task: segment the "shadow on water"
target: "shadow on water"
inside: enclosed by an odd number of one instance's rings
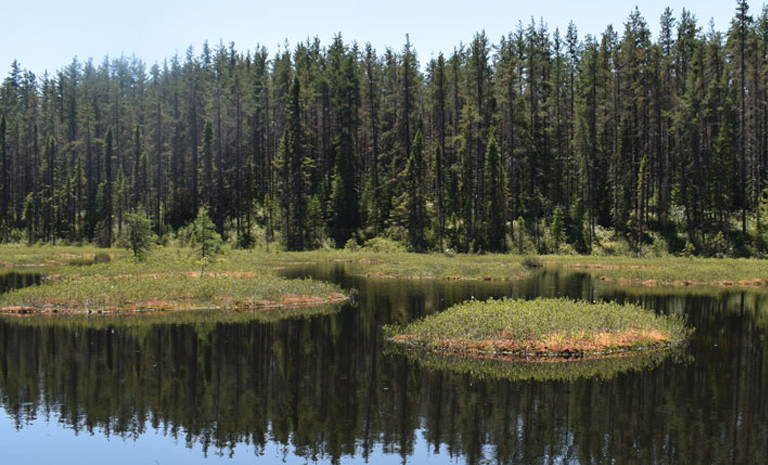
[[[257,452],[281,443],[303,461],[362,462],[393,454],[407,460],[428,455],[433,462],[500,463],[768,463],[768,340],[768,294],[717,290],[688,293],[673,289],[633,289],[608,286],[585,275],[548,269],[520,282],[410,281],[361,278],[353,265],[331,264],[285,270],[286,276],[322,278],[359,291],[357,303],[326,314],[266,322],[254,321],[141,325],[65,326],[0,318],[0,401],[19,430],[43,413],[51,411],[66,428],[134,439],[139,447],[146,432],[158,429],[172,441],[201,445],[205,453],[233,454],[237,444],[251,443]],[[532,298],[540,295],[636,302],[657,311],[681,314],[697,329],[688,348],[689,363],[661,360],[648,369],[620,373],[608,380],[597,377],[547,381],[511,381],[421,365],[402,355],[383,353],[382,324],[405,323],[467,299],[509,296]],[[13,432],[2,431],[0,442],[12,445]]]

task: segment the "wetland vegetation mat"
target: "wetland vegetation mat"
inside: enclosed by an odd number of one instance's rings
[[[625,285],[641,285],[645,287],[671,287],[710,286],[761,289],[768,289],[768,260],[753,259],[661,257],[649,258],[636,258],[624,256],[591,256],[549,255],[534,257],[511,254],[419,254],[402,251],[376,251],[362,248],[356,251],[342,250],[321,250],[301,252],[282,252],[278,250],[231,250],[205,268],[212,273],[248,273],[261,276],[275,276],[279,269],[292,265],[331,262],[345,262],[358,274],[373,278],[498,281],[520,280],[542,268],[527,266],[531,263],[542,265],[544,269],[565,268],[595,276],[604,281]],[[90,246],[27,246],[12,244],[0,246],[0,268],[41,268],[46,275],[86,276],[95,275],[107,276],[200,271],[192,249],[181,247],[157,247],[141,262],[129,258],[130,253],[123,249],[102,249]]]
[[[339,250],[291,253],[261,250],[230,250],[200,273],[194,250],[181,247],[155,247],[143,261],[134,260],[124,249],[100,249],[95,247],[2,245],[0,249],[0,264],[7,270],[36,268],[46,277],[42,285],[2,296],[0,307],[6,311],[109,312],[114,311],[217,308],[227,309],[324,304],[345,298],[341,290],[320,283],[287,281],[277,276],[283,268],[298,264],[345,261],[356,274],[374,278],[498,281],[518,280],[538,271],[525,264],[532,261],[543,265],[543,269],[565,268],[589,274],[609,283],[662,287],[700,285],[724,287],[768,288],[768,260],[660,258],[553,256],[531,258],[508,254],[469,255],[415,254],[401,251]],[[562,335],[554,335],[548,345],[562,342]],[[650,335],[624,334],[631,339]]]
[[[40,284],[10,291],[0,296],[0,311],[7,313],[101,313],[148,311],[217,309],[224,310],[311,306],[333,303],[346,299],[347,295],[337,285],[311,280],[290,280],[276,275],[281,267],[279,260],[272,264],[265,263],[265,256],[274,255],[249,251],[233,251],[201,273],[193,250],[184,248],[157,248],[146,260],[138,261],[129,257],[123,251],[110,249],[102,250],[86,247],[79,251],[73,247],[34,247],[0,246],[0,254],[11,271],[15,268],[37,268],[45,276]]]
[[[553,257],[541,257],[547,267],[560,266],[595,275],[606,281],[627,285],[661,286],[665,285],[683,287],[707,285],[711,286],[749,288],[757,289],[768,288],[768,259],[700,258],[669,257],[647,258],[580,256],[551,256]]]
[[[50,280],[40,285],[15,290],[0,297],[0,311],[21,313],[36,312],[52,312],[75,313],[177,310],[214,309],[254,309],[281,306],[299,306],[332,303],[345,299],[346,295],[335,285],[311,280],[290,280],[278,277],[245,277],[226,275],[208,275],[171,274],[159,276],[123,276],[115,277],[95,276]]]
[[[483,302],[471,300],[454,306],[442,312],[411,323],[403,328],[387,327],[393,342],[434,351],[484,357],[490,355],[504,356],[513,355],[527,357],[564,357],[604,355],[633,350],[680,346],[691,332],[677,316],[659,315],[636,306],[604,302],[574,301],[562,298],[538,298],[530,301],[508,299],[490,300]]]
[[[637,258],[626,256],[547,255],[533,257],[511,254],[486,254],[482,255],[464,254],[449,255],[443,254],[417,254],[398,251],[390,252],[379,252],[362,249],[357,251],[337,250],[267,254],[262,262],[274,265],[334,261],[347,262],[357,267],[357,273],[371,278],[502,281],[522,279],[540,269],[565,268],[595,276],[605,281],[623,285],[638,285],[646,287],[668,286],[673,287],[708,286],[761,289],[768,289],[768,260],[759,259],[707,258],[690,258],[669,256],[648,258]]]

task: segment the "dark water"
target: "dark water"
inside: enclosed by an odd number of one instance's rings
[[[288,275],[319,277],[359,291],[358,301],[328,315],[269,322],[118,325],[97,329],[85,323],[58,324],[0,319],[0,460],[4,463],[342,463],[689,464],[768,464],[768,293],[718,292],[610,288],[586,275],[548,271],[518,283],[370,281],[347,273],[341,264],[293,270]],[[561,295],[637,302],[656,311],[681,314],[697,329],[684,360],[669,359],[652,369],[626,372],[607,380],[597,378],[543,382],[476,379],[472,375],[429,369],[385,350],[381,326],[388,323],[404,323],[472,297],[480,299],[507,295],[526,297]]]

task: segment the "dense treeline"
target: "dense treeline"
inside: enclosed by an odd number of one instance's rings
[[[203,206],[208,208],[219,232],[244,248],[258,241],[278,241],[293,250],[385,237],[405,243],[413,250],[588,252],[597,247],[710,254],[762,254],[768,247],[768,87],[768,9],[752,17],[746,1],[740,0],[726,33],[701,27],[688,11],[662,13],[659,37],[653,42],[646,21],[636,9],[619,31],[610,26],[600,37],[581,37],[572,23],[564,34],[537,22],[519,27],[494,45],[483,32],[449,54],[436,56],[422,66],[409,39],[400,51],[344,43],[339,35],[326,47],[316,39],[271,54],[263,47],[241,53],[232,45],[192,49],[148,69],[135,57],[71,63],[56,73],[37,76],[14,63],[0,90],[0,240],[116,243],[129,212],[143,209],[161,239],[181,232]]]

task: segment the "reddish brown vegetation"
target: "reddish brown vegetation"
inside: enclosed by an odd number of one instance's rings
[[[671,342],[672,336],[657,330],[649,329],[631,329],[618,332],[596,332],[574,336],[569,336],[556,333],[544,335],[537,339],[531,336],[522,341],[515,340],[509,331],[504,331],[495,339],[476,341],[463,338],[450,338],[437,341],[431,346],[438,351],[453,352],[460,352],[471,356],[492,354],[495,359],[497,355],[506,356],[530,356],[557,357],[579,355],[597,355],[649,346],[659,346]],[[398,335],[393,338],[394,342],[408,344],[415,344],[414,336]]]

